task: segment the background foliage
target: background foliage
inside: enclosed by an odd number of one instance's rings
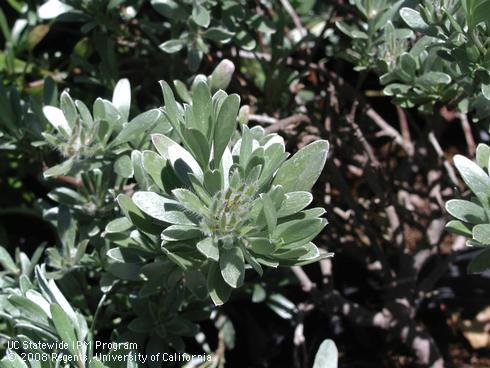
[[[337,355],[330,339],[338,346],[341,367],[488,366],[489,285],[488,277],[490,233],[488,128],[490,89],[489,59],[490,0],[393,1],[389,0],[316,1],[218,0],[5,0],[0,7],[1,50],[0,55],[0,340],[2,353],[12,336],[20,340],[136,341],[145,353],[165,351],[209,352],[214,357],[209,366],[256,367],[328,367],[321,357]],[[22,368],[55,366],[17,360],[0,364]],[[90,351],[65,351],[66,357],[94,353]],[[206,233],[212,241],[200,241],[200,233]],[[224,170],[230,157],[234,170]]]

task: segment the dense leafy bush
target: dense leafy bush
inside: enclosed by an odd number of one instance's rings
[[[432,367],[488,364],[474,333],[489,334],[479,323],[488,305],[488,282],[490,222],[489,187],[488,121],[490,92],[488,0],[389,1],[209,0],[5,0],[0,11],[0,268],[0,368],[77,368],[194,367],[336,367],[339,356],[342,366]]]
[[[446,203],[446,208],[449,213],[456,218],[448,223],[446,226],[450,231],[472,238],[465,243],[471,247],[486,247],[489,242],[489,205],[488,190],[490,187],[490,180],[488,174],[488,167],[490,155],[490,147],[484,144],[480,144],[477,148],[476,153],[476,158],[477,164],[463,156],[459,155],[454,158],[455,164],[464,181],[470,190],[472,195],[471,200],[452,199]],[[472,260],[468,269],[471,272],[481,272],[490,267],[490,253],[486,250]]]
[[[353,39],[352,50],[347,51],[346,56],[357,64],[357,70],[374,69],[380,74],[380,82],[385,86],[384,93],[389,96],[393,96],[393,101],[403,107],[419,106],[430,114],[435,102],[442,102],[465,112],[475,110],[477,118],[487,118],[490,79],[487,47],[488,29],[484,24],[488,19],[487,14],[490,4],[486,1],[454,1],[450,0],[422,1],[417,7],[406,7],[404,0],[395,2],[385,1],[357,1],[356,6],[363,15],[362,21],[356,25],[349,25],[342,22],[336,23],[339,29]]]

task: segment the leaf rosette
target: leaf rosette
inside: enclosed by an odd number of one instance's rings
[[[119,206],[131,224],[148,237],[160,236],[162,252],[185,271],[197,270],[207,276],[207,289],[215,304],[223,304],[229,297],[232,289],[243,285],[246,268],[252,268],[261,276],[264,266],[272,267],[308,264],[331,255],[318,249],[312,241],[328,223],[322,216],[326,211],[322,208],[306,209],[313,200],[310,190],[320,175],[325,163],[329,147],[328,141],[320,140],[309,144],[288,159],[283,138],[276,134],[267,134],[263,128],[241,125],[237,133],[240,98],[234,94],[229,95],[220,89],[212,96],[207,82],[201,81],[195,86],[190,104],[177,103],[167,82],[161,82],[165,103],[162,111],[172,126],[173,139],[163,134],[152,134],[151,139],[156,151],[132,151],[133,170],[139,187],[148,189],[135,192],[131,198],[123,194],[118,197]]]

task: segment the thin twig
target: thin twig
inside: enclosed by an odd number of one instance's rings
[[[284,8],[291,18],[292,18],[293,22],[303,38],[304,37],[308,34],[307,33],[301,22],[301,21],[299,17],[292,6],[291,5],[288,0],[280,0],[281,3]]]
[[[470,124],[468,120],[467,114],[463,113],[458,113],[457,115],[460,120],[462,129],[463,130],[466,142],[467,143],[468,153],[471,157],[475,155],[476,150],[476,146],[474,138],[472,132]]]
[[[298,279],[301,285],[303,291],[308,292],[309,292],[316,287],[315,283],[313,283],[306,273],[304,271],[300,266],[294,266],[293,265],[292,270]]]
[[[278,119],[265,115],[260,115],[250,114],[248,117],[249,120],[258,122],[264,124],[272,124],[277,123]]]
[[[372,108],[366,105],[366,115],[382,130],[376,135],[381,136],[387,136],[392,138],[397,145],[401,146],[408,154],[410,149],[406,147],[405,143],[402,137],[399,132],[395,129],[388,123]]]
[[[303,123],[307,123],[312,122],[308,116],[301,114],[297,114],[281,119],[277,119],[269,116],[263,115],[256,115],[252,114],[248,116],[250,121],[255,121],[261,123],[269,124],[269,126],[265,128],[266,133],[271,133],[279,131],[290,125],[305,122]]]
[[[372,165],[372,166],[377,168],[381,166],[375,155],[373,149],[365,137],[357,123],[353,120],[351,115],[347,115],[346,119],[348,123],[351,127],[353,131],[354,134],[363,148],[365,150]]]
[[[401,107],[397,105],[396,107],[398,116],[403,143],[406,149],[409,156],[413,156],[414,152],[414,148],[412,143],[411,138],[407,117],[405,112]]]
[[[315,300],[315,306],[320,308],[325,311],[330,315],[335,314],[340,314],[359,325],[379,328],[383,330],[388,330],[402,342],[408,346],[416,358],[417,363],[423,366],[430,366],[436,368],[443,368],[443,362],[438,348],[433,339],[423,326],[416,324],[411,315],[411,306],[406,299],[398,299],[389,302],[387,307],[378,312],[374,312],[348,300],[337,291],[332,288],[326,293],[314,287],[309,288]],[[299,267],[294,271],[303,287],[304,291],[310,285],[315,285],[305,272]],[[324,277],[328,277],[329,270],[326,264],[322,268],[322,273],[325,272]]]
[[[443,162],[444,167],[445,167],[449,177],[452,182],[455,186],[458,186],[458,180],[455,173],[453,168],[445,158],[444,153],[433,131],[431,131],[428,135],[429,140],[431,144],[436,152],[438,156]]]

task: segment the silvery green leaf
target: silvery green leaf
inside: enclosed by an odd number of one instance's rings
[[[116,247],[108,250],[106,254],[111,260],[122,263],[141,263],[144,259],[139,251],[139,250],[129,247]]]
[[[213,107],[213,113],[214,121],[217,117],[221,107],[224,100],[228,95],[225,91],[221,90],[219,90],[214,93],[212,97]]]
[[[127,263],[113,262],[115,263],[110,263],[106,266],[109,273],[113,275],[117,278],[124,280],[133,281],[141,281],[141,265],[133,263]]]
[[[200,230],[196,226],[180,225],[172,225],[163,230],[161,236],[162,240],[169,241],[175,241],[193,239],[200,237],[202,234]]]
[[[412,57],[409,53],[405,52],[400,57],[400,65],[403,71],[411,76],[415,76],[417,68],[417,64],[416,61],[413,56]]]
[[[0,368],[29,368],[28,366],[16,352],[12,350],[8,349],[5,356],[0,360]]]
[[[242,129],[242,137],[240,141],[235,145],[234,149],[235,151],[235,147],[240,147],[237,155],[240,161],[240,165],[245,169],[252,153],[253,148],[252,143],[253,140],[249,128],[243,124]]]
[[[190,187],[191,185],[189,177],[189,174],[194,174],[198,178],[202,180],[204,176],[203,172],[199,164],[190,153],[179,145],[173,145],[168,148],[168,152],[169,160],[173,168],[175,173],[183,183]]]
[[[172,193],[183,207],[192,213],[198,214],[202,216],[203,215],[207,214],[208,211],[204,205],[196,195],[190,191],[186,189],[173,189]]]
[[[285,198],[284,190],[282,186],[278,185],[274,185],[270,190],[268,193],[269,194],[272,201],[276,210],[279,210],[281,207]]]
[[[50,304],[38,291],[31,289],[28,290],[24,292],[27,299],[33,302],[43,310],[46,315],[51,319]],[[24,274],[24,280],[26,280],[26,276]],[[31,286],[29,287],[32,287],[32,283]]]
[[[140,151],[135,150],[131,152],[131,160],[134,177],[140,189],[147,190],[151,184],[148,176],[147,175],[145,170],[143,169],[142,154]]]
[[[58,90],[57,85],[53,78],[49,76],[45,78],[44,79],[44,85],[42,97],[42,102],[43,100],[44,105],[48,105],[55,106],[58,104]]]
[[[180,99],[189,104],[192,102],[192,98],[190,93],[187,87],[184,83],[179,80],[175,80],[173,81],[175,89]]]
[[[280,264],[283,265],[283,260],[288,260],[293,262],[296,263],[299,258],[305,255],[309,252],[309,248],[305,242],[304,244],[290,248],[283,248],[279,247],[273,254],[275,259],[280,259],[278,260],[282,263]]]
[[[193,155],[203,169],[207,168],[209,160],[210,152],[211,147],[209,146],[208,141],[205,136],[200,130],[193,128],[185,128],[181,130],[186,145],[193,154]]]
[[[206,298],[208,294],[207,289],[207,281],[203,273],[195,270],[190,270],[185,273],[185,279],[186,285],[193,294],[197,297],[202,300]]]
[[[221,189],[221,185],[222,181],[221,174],[218,170],[212,170],[210,171],[206,171],[205,175],[204,176],[204,186],[211,195],[215,194]]]
[[[225,43],[229,42],[232,38],[234,34],[234,33],[227,30],[227,29],[216,27],[211,27],[203,33],[203,37],[219,43]]]
[[[488,15],[490,12],[490,2],[485,0],[483,1],[475,1],[474,3],[475,8],[473,12],[473,16],[471,20],[472,26],[475,26],[481,22],[488,22]]]
[[[118,194],[117,201],[119,206],[126,217],[138,228],[145,232],[152,234],[161,234],[162,227],[157,225],[153,223],[151,217],[139,209],[134,203],[127,195],[123,194]]]
[[[337,21],[335,24],[338,29],[345,34],[350,37],[354,39],[368,39],[368,35],[357,27],[356,26],[352,26],[342,21]]]
[[[488,167],[490,156],[490,147],[485,144],[481,143],[477,145],[476,154],[476,161],[478,165],[482,168],[487,170],[488,172]]]
[[[262,167],[263,159],[260,160],[260,164],[255,161],[256,157],[254,156],[247,167],[245,171],[245,175],[246,183],[248,184],[252,184],[257,182],[260,176],[262,169]]]
[[[163,51],[170,54],[175,53],[181,50],[185,44],[185,41],[180,39],[171,39],[159,45],[159,48]]]
[[[323,341],[315,357],[313,368],[338,368],[338,352],[335,344],[332,340],[328,339]]]
[[[490,249],[485,249],[475,257],[473,258],[469,264],[467,269],[469,273],[478,273],[483,272],[490,268]]]
[[[246,105],[243,105],[239,110],[238,116],[238,120],[239,124],[246,125],[248,124],[250,116],[250,106]]]
[[[183,20],[188,17],[188,15],[183,6],[177,2],[173,0],[151,0],[151,3],[154,9],[163,16],[173,20]]]
[[[123,232],[128,230],[132,228],[132,223],[125,217],[121,217],[113,220],[109,222],[106,226],[105,231],[108,233],[118,233]]]
[[[72,7],[58,0],[50,0],[42,4],[38,9],[38,14],[41,19],[53,19],[57,17],[62,14],[66,13],[72,10]]]
[[[124,178],[130,178],[132,177],[134,172],[133,170],[133,166],[131,160],[131,158],[127,155],[121,155],[114,163],[114,172],[120,176]]]
[[[155,147],[162,157],[171,162],[175,172],[184,183],[189,184],[188,174],[192,173],[201,180],[203,179],[203,172],[200,166],[190,153],[178,144],[166,136],[159,134],[151,134],[152,141]]]
[[[310,242],[302,246],[308,251],[303,255],[301,256],[295,261],[300,262],[302,262],[312,260],[317,260],[320,255],[320,251],[319,250],[315,244],[311,242]]]
[[[207,81],[207,77],[203,74],[197,74],[194,78],[192,82],[191,89],[192,94],[194,94],[195,91],[199,84],[204,83],[208,84]]]
[[[210,118],[212,114],[212,101],[211,96],[208,85],[204,82],[200,82],[193,86],[192,107],[192,112],[195,120],[197,124],[197,128],[206,136],[211,129],[213,128],[210,124]]]
[[[400,10],[400,14],[401,18],[405,21],[408,26],[417,31],[422,32],[426,31],[429,29],[429,25],[425,22],[420,14],[420,13],[415,10],[410,8],[405,7]]]
[[[129,323],[127,327],[130,331],[138,333],[142,333],[146,334],[151,332],[154,326],[154,324],[153,319],[142,316],[134,319]]]
[[[450,83],[452,79],[448,74],[441,72],[430,71],[430,72],[425,73],[420,77],[416,81],[417,85],[428,89],[433,88],[438,85],[446,85]]]
[[[160,83],[164,97],[165,105],[165,110],[172,126],[178,131],[180,131],[179,126],[179,117],[180,113],[173,93],[168,83],[164,81],[160,81]]]
[[[19,273],[19,269],[12,258],[8,252],[4,247],[0,246],[0,263],[3,267],[6,270],[15,274]]]
[[[70,125],[64,115],[61,109],[51,106],[43,106],[43,112],[46,118],[55,129],[65,137],[70,137],[72,133],[72,129]]]
[[[257,283],[254,285],[252,296],[252,299],[251,299],[253,303],[260,303],[264,301],[267,295],[266,291],[263,286]]]
[[[50,322],[48,322],[49,315],[45,313],[43,309],[33,301],[23,296],[14,294],[8,297],[8,301],[14,306],[19,309],[23,318],[27,318],[32,322],[42,325],[46,325]]]
[[[249,156],[248,161],[246,166],[244,167],[246,176],[248,176],[251,171],[257,166],[263,167],[265,163],[264,152],[264,148],[262,147],[256,147],[258,148],[253,147],[252,154]],[[253,141],[253,146],[254,144],[257,141]],[[258,174],[260,175],[260,171]],[[258,175],[257,178],[258,180]]]
[[[446,204],[446,209],[451,215],[460,220],[468,223],[475,224],[479,224],[487,222],[487,217],[484,209],[480,206],[472,202],[464,200],[455,199],[449,200]]]
[[[67,91],[63,91],[60,97],[60,107],[66,120],[70,126],[71,129],[74,129],[76,127],[78,118],[77,110],[73,101]]]
[[[285,152],[284,144],[274,143],[266,148],[264,152],[264,166],[262,170],[259,182],[259,185],[262,186],[268,183],[271,179],[273,175],[285,160],[288,158],[289,154]]]
[[[277,293],[270,295],[268,300],[267,305],[282,318],[287,319],[291,319],[296,312],[296,307],[293,302],[288,299],[282,295]]]
[[[310,192],[303,191],[295,191],[297,192],[292,192],[285,194],[285,197],[282,203],[278,213],[278,218],[285,217],[296,213],[302,210],[310,204],[313,198]]]
[[[40,146],[45,144],[44,143],[46,142],[51,145],[55,147],[61,146],[64,142],[64,140],[58,137],[45,132],[43,132],[41,133],[45,141],[40,143]]]
[[[194,6],[193,7],[192,14],[192,18],[196,24],[202,27],[206,28],[209,26],[210,20],[210,12],[205,7],[198,3]]]
[[[105,120],[100,120],[102,121],[97,121],[96,126],[97,130],[96,135],[96,137],[101,144],[102,146],[106,147],[109,139],[111,136],[114,129],[114,125]]]
[[[48,281],[45,276],[44,265],[40,266],[39,265],[35,267],[35,271],[36,279],[38,283],[42,293],[44,297],[52,303],[55,303],[59,305],[69,317],[76,329],[78,329],[78,321],[77,316],[75,312],[64,296],[61,292],[56,284],[52,279]]]
[[[254,253],[264,255],[268,255],[272,254],[275,249],[274,245],[267,239],[265,238],[260,238],[250,237],[252,238],[248,238],[250,248]]]
[[[470,237],[472,236],[472,232],[471,229],[462,222],[458,220],[450,220],[445,226],[446,229],[454,233]]]
[[[475,194],[480,192],[482,193],[486,193],[490,187],[490,179],[483,169],[478,166],[477,164],[472,161],[461,155],[456,155],[454,158],[454,163],[464,181],[467,185]]]
[[[184,119],[184,123],[181,127],[181,131],[183,129],[187,129],[191,128],[198,129],[200,125],[200,123],[198,124],[195,119],[192,110],[192,106],[187,104],[183,104]]]
[[[387,96],[395,96],[399,94],[404,94],[408,92],[412,87],[409,85],[407,85],[399,83],[393,83],[388,85],[383,89],[383,93]]]
[[[73,249],[75,245],[76,236],[77,230],[77,224],[72,216],[68,207],[63,205],[58,208],[57,226],[60,239],[62,244],[69,249]]]
[[[135,205],[144,212],[153,218],[164,223],[179,225],[192,225],[196,224],[182,211],[182,208],[178,202],[172,199],[164,197],[153,192],[149,192],[141,191],[134,194],[132,198]]]
[[[490,224],[479,224],[474,226],[472,231],[473,237],[476,241],[484,245],[490,245]]]
[[[242,285],[243,283],[245,272],[245,266],[243,254],[241,249],[237,246],[234,246],[229,249],[223,249],[220,253],[219,266],[220,264],[221,274],[225,282],[232,287],[236,288]]]
[[[195,176],[191,175],[189,177],[192,184],[192,188],[199,198],[206,206],[210,205],[212,200],[210,195],[203,185]]]
[[[110,126],[118,132],[122,127],[123,122],[121,116],[122,116],[118,109],[113,105],[111,101],[99,98],[98,97],[94,103],[94,109],[93,107],[94,115],[94,119],[97,121],[104,121],[108,122]]]
[[[273,185],[282,185],[286,193],[296,191],[309,191],[317,180],[325,164],[329,148],[328,142],[324,140],[320,140],[309,144],[300,150],[289,159],[281,165],[273,181]]]
[[[310,240],[316,236],[323,228],[326,224],[326,220],[322,219],[315,218],[313,219],[295,220],[284,223],[278,225],[273,235],[273,238],[286,244],[295,244],[296,242],[303,241],[305,242]]]
[[[233,94],[226,97],[223,101],[217,117],[216,124],[214,131],[214,158],[215,168],[219,165],[223,153],[236,129],[236,120],[240,102],[239,95]]]
[[[229,184],[229,176],[230,170],[233,164],[233,158],[230,149],[226,147],[223,154],[219,169],[222,175],[221,174],[222,182],[222,188],[226,190],[228,188]]]
[[[249,264],[257,273],[261,278],[263,275],[263,269],[261,265],[255,257],[254,255],[253,255],[247,250],[242,246],[241,247],[245,262]]]
[[[485,245],[481,243],[474,239],[468,239],[466,242],[466,246],[469,247],[485,247]]]
[[[77,346],[78,339],[74,328],[73,323],[69,317],[65,312],[62,307],[57,304],[51,304],[50,308],[53,322],[55,327],[58,334],[64,342],[68,345],[68,349],[74,356],[78,356],[78,351]]]
[[[69,159],[63,162],[62,163],[52,167],[43,172],[43,174],[44,178],[55,177],[55,176],[66,175],[72,168],[75,162],[75,158],[69,158]]]
[[[217,262],[219,261],[219,251],[217,242],[212,239],[211,237],[207,237],[197,243],[197,248],[206,258],[211,259]]]
[[[325,209],[320,207],[315,207],[317,208],[313,208],[306,210],[300,212],[301,218],[305,219],[308,218],[316,218],[321,216],[325,214]]]
[[[146,172],[152,179],[159,189],[165,191],[164,179],[163,177],[164,169],[166,166],[166,160],[156,153],[152,151],[143,151],[142,155],[143,161],[143,167]]]
[[[140,114],[139,114],[128,123],[124,125],[121,131],[111,143],[111,145],[117,145],[129,142],[139,137],[144,133],[148,132],[157,122],[161,114],[161,112],[157,109],[153,109]]]
[[[128,79],[119,80],[114,89],[112,99],[112,104],[117,108],[121,115],[124,122],[128,120],[131,102],[131,94],[130,83]]]
[[[490,84],[482,84],[481,87],[481,91],[484,97],[488,100],[490,100]]]
[[[232,61],[228,60],[229,59],[224,59],[216,66],[212,73],[209,77],[209,82],[211,90],[215,91],[220,89],[225,90],[228,86],[231,80],[233,74],[235,70],[235,66]]]
[[[263,145],[264,149],[266,149],[276,144],[280,145],[282,148],[282,152],[285,152],[285,143],[283,138],[277,134],[273,133],[275,134],[270,134],[265,137],[266,139],[267,137],[267,142]],[[256,130],[259,126],[256,126],[251,129],[252,132]],[[265,134],[265,132],[261,130],[261,136]],[[263,130],[262,126],[260,128]]]
[[[231,294],[232,289],[228,284],[224,282],[220,272],[220,266],[216,263],[212,262],[208,273],[207,284],[207,288],[211,298],[214,304],[218,306],[224,304],[229,298]]]
[[[82,101],[76,99],[75,104],[80,115],[82,122],[83,123],[85,127],[90,128],[94,125],[94,122],[91,114],[88,108]]]
[[[263,212],[266,222],[269,233],[273,233],[276,227],[277,223],[277,213],[274,205],[268,194],[261,194],[261,198],[263,207]]]

